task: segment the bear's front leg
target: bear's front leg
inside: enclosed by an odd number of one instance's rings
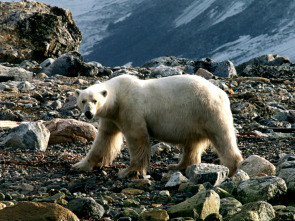
[[[139,129],[137,130],[133,130],[133,134],[124,134],[126,139],[130,156],[130,166],[126,169],[123,170],[119,172],[119,177],[122,178],[128,177],[133,178],[138,178],[139,174],[146,175],[146,171],[149,167],[150,164],[151,150],[149,142],[149,136],[146,130],[144,129]]]
[[[94,167],[99,166],[99,167],[108,166],[114,159],[117,155],[121,148],[123,141],[122,134],[118,129],[112,122],[105,120],[101,120],[99,128],[98,133],[90,150],[87,154],[86,157],[79,162],[73,165],[73,168],[81,170],[85,170],[88,171],[93,169]]]

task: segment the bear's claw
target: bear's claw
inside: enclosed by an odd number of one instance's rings
[[[85,160],[81,160],[81,161],[73,165],[72,168],[77,169],[75,170],[80,170],[89,171],[93,169],[86,160],[86,163]]]

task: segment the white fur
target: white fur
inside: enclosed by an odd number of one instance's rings
[[[119,174],[123,177],[135,174],[144,173],[149,166],[150,156],[150,136],[168,143],[181,144],[184,148],[184,154],[179,164],[169,166],[170,170],[181,170],[190,165],[201,162],[201,154],[207,147],[209,143],[213,144],[223,164],[230,168],[230,176],[234,175],[238,164],[243,159],[237,147],[229,101],[226,93],[203,78],[189,75],[175,76],[158,79],[140,80],[133,76],[123,75],[100,84],[94,85],[83,91],[76,91],[78,105],[84,113],[87,108],[96,117],[100,117],[100,126],[98,135],[91,149],[85,159],[74,165],[75,168],[90,170],[95,166],[104,166],[110,164],[120,150],[122,142],[122,133],[126,139],[131,159],[129,168]],[[93,104],[92,100],[97,100],[97,104]],[[86,103],[82,104],[83,99]]]

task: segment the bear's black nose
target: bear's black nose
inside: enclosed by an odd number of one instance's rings
[[[86,110],[85,115],[88,119],[92,119],[93,118],[93,114],[89,111],[87,111]]]

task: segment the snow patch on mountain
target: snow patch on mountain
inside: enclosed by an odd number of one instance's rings
[[[251,1],[248,1],[247,3],[244,1],[239,1],[235,2],[231,2],[227,8],[227,10],[223,11],[224,13],[218,16],[217,17],[213,23],[213,25],[214,25],[223,21],[228,18],[237,14],[241,12],[248,6]],[[213,10],[212,14],[215,14]]]
[[[132,13],[128,13],[128,14],[120,18],[115,21],[114,22],[115,25],[116,23],[124,21],[124,20],[132,15]]]
[[[187,24],[193,20],[195,18],[202,13],[212,5],[215,1],[216,0],[200,0],[194,2],[184,10],[182,14],[177,18],[176,18],[174,22],[176,28],[182,25]]]
[[[267,54],[278,54],[284,56],[291,58],[289,59],[295,61],[295,41],[294,36],[295,32],[294,34],[287,37],[287,39],[285,35],[283,40],[281,35],[271,36],[266,34],[260,35],[252,38],[251,36],[241,36],[235,41],[226,43],[217,48],[213,51],[212,59],[219,61],[230,60],[236,65],[247,61],[254,57],[256,57]],[[265,45],[269,45],[271,47],[266,48]]]

